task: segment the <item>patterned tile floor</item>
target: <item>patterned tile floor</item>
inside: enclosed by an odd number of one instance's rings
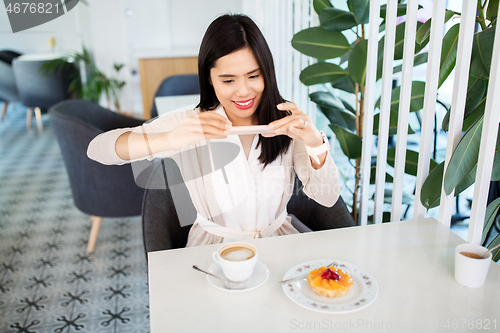
[[[142,242],[141,217],[122,219],[104,219],[94,255],[87,255],[86,248],[90,226],[89,217],[81,212],[74,206],[67,176],[60,151],[50,126],[47,115],[43,115],[44,133],[38,133],[36,125],[30,130],[26,130],[26,110],[21,104],[10,105],[5,118],[0,124],[0,333],[14,332],[37,333],[53,332],[57,333],[82,332],[149,332],[149,322],[147,270]]]

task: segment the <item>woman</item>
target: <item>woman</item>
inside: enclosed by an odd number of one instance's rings
[[[144,159],[171,157],[177,162],[198,214],[190,231],[187,246],[208,244],[262,237],[299,233],[291,224],[292,218],[287,215],[286,206],[292,194],[295,171],[303,184],[305,193],[322,205],[330,207],[334,205],[340,193],[337,170],[328,150],[328,143],[324,134],[317,130],[306,115],[294,103],[288,103],[279,95],[271,52],[261,32],[251,19],[242,15],[225,15],[218,18],[209,26],[201,43],[198,65],[201,95],[200,102],[196,109],[162,115],[153,121],[138,128],[118,129],[100,135],[89,144],[88,157],[104,164],[122,164]],[[232,143],[237,148],[237,154],[224,168],[207,173],[203,169],[207,159],[206,154],[200,153],[211,143]],[[241,135],[228,135],[230,127],[268,124],[276,133]],[[210,164],[213,168],[213,151],[208,147]],[[187,176],[193,174],[202,175],[198,177]]]

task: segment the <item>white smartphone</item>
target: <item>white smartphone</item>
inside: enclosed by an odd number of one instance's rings
[[[257,125],[255,126],[236,126],[229,129],[228,130],[228,135],[240,135],[255,134],[259,134],[276,133],[274,129],[268,127],[270,126],[266,125]]]

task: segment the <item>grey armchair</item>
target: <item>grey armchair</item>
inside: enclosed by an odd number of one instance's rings
[[[155,94],[155,98],[162,96],[174,96],[185,95],[200,94],[200,91],[198,74],[187,74],[185,75],[177,75],[168,77],[164,79],[157,90]],[[153,106],[151,112],[151,118],[158,117],[158,112],[155,104],[153,100]]]
[[[131,165],[113,166],[107,166],[91,160],[87,156],[87,149],[91,140],[101,133],[117,128],[134,127],[143,124],[142,120],[126,117],[101,107],[93,102],[74,99],[58,103],[49,110],[49,118],[61,150],[69,178],[75,206],[83,212],[90,215],[93,222],[87,251],[93,253],[102,217],[123,217],[140,215],[144,190],[135,184]]]
[[[0,51],[0,101],[4,104],[2,109],[1,120],[3,120],[7,111],[8,103],[19,101],[19,96],[12,66],[12,61],[16,58],[22,54],[16,52],[7,50],[2,50],[4,51]]]
[[[31,128],[32,114],[34,108],[38,128],[41,132],[43,128],[41,114],[46,113],[49,108],[59,102],[70,98],[69,85],[71,80],[79,75],[78,70],[72,65],[56,69],[49,75],[42,75],[39,71],[41,66],[49,61],[33,61],[29,60],[15,59],[13,62],[13,68],[20,100],[28,108],[27,115],[27,127]]]
[[[178,213],[183,215],[181,219],[195,221],[197,213],[191,201],[188,190],[183,183],[179,168],[172,159],[164,159],[157,163],[145,192],[142,210],[142,216],[143,238],[146,255],[150,252],[185,247],[191,225],[187,226],[180,226]],[[296,178],[292,197],[287,206],[288,213],[294,215],[310,229],[315,231],[354,226],[354,222],[341,196],[333,207],[324,207],[308,197],[303,193],[301,181]],[[183,204],[183,212],[176,211],[169,183],[176,184],[175,194]],[[158,189],[162,183],[164,189]]]

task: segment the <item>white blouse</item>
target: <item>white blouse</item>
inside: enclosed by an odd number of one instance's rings
[[[230,135],[225,139],[203,140],[178,152],[164,152],[143,158],[147,159],[172,157],[178,165],[194,205],[198,213],[196,221],[180,221],[181,225],[188,225],[194,222],[189,235],[187,246],[217,243],[261,237],[299,233],[291,224],[291,218],[287,215],[286,206],[293,192],[295,171],[304,186],[304,192],[322,205],[331,207],[336,202],[340,192],[337,169],[329,153],[323,166],[317,170],[312,167],[303,142],[299,140],[293,140],[287,152],[279,157],[263,169],[258,159],[261,152],[258,134],[254,137],[249,155],[247,159],[238,135]],[[104,164],[122,164],[140,160],[125,161],[118,157],[115,150],[116,139],[128,130],[139,133],[170,132],[188,115],[199,110],[186,110],[184,111],[164,114],[151,122],[135,128],[128,128],[109,131],[98,136],[89,144],[88,157]],[[226,142],[238,145],[239,151],[235,158],[222,168],[209,173],[201,171],[206,160],[202,161],[201,155],[195,148],[208,147],[211,152],[218,142]],[[227,118],[224,108],[220,106],[213,111]],[[174,199],[177,211],[183,208]],[[204,175],[200,177],[192,177],[193,172]]]

